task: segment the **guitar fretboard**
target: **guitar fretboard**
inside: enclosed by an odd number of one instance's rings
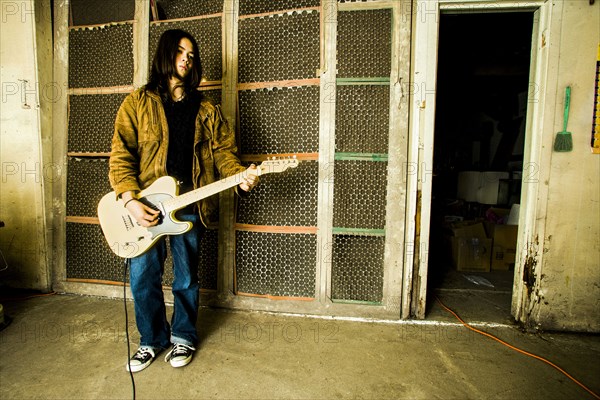
[[[206,198],[225,190],[234,187],[243,182],[243,180],[246,174],[246,170],[239,173],[202,187],[165,201],[163,204],[166,213],[181,209],[188,205]]]

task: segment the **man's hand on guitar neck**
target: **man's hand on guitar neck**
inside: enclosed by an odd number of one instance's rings
[[[154,209],[144,204],[135,198],[135,193],[130,191],[131,192],[126,192],[121,195],[121,198],[125,206],[131,215],[141,226],[145,227],[149,227],[157,225],[159,221],[160,211]]]
[[[244,180],[239,186],[241,189],[247,192],[251,191],[255,186],[259,183],[258,170],[255,164],[253,164],[246,170],[247,174],[247,175],[244,179]]]

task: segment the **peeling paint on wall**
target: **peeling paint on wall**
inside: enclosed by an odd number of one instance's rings
[[[544,297],[540,291],[541,282],[544,278],[543,274],[538,277],[539,245],[539,237],[536,235],[533,241],[526,244],[526,255],[523,267],[523,279],[526,298],[525,300],[526,317],[522,323],[522,329],[526,331],[532,330],[537,331],[540,326],[539,324],[533,316],[533,312],[544,299]]]
[[[529,293],[531,292],[531,288],[535,287],[536,281],[535,271],[537,264],[537,257],[538,237],[536,236],[534,243],[527,243],[527,255],[524,263],[523,274],[523,281]]]

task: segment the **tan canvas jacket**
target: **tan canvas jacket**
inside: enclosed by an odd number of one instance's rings
[[[110,183],[117,196],[127,191],[140,191],[152,184],[157,178],[167,175],[166,162],[169,140],[168,125],[159,94],[141,88],[128,95],[117,112],[109,166],[109,177]],[[194,147],[193,178],[194,189],[203,186],[245,170],[238,159],[234,134],[228,126],[219,108],[203,98],[196,120]],[[215,222],[217,217],[215,212],[218,206],[218,194],[199,202],[200,215],[204,225]]]

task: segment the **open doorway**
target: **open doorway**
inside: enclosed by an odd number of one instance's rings
[[[440,14],[434,149],[428,269],[428,293],[437,292],[459,304],[473,319],[490,322],[507,322],[512,320],[511,309],[518,217],[524,156],[524,140],[530,70],[530,61],[534,12],[517,12]]]

